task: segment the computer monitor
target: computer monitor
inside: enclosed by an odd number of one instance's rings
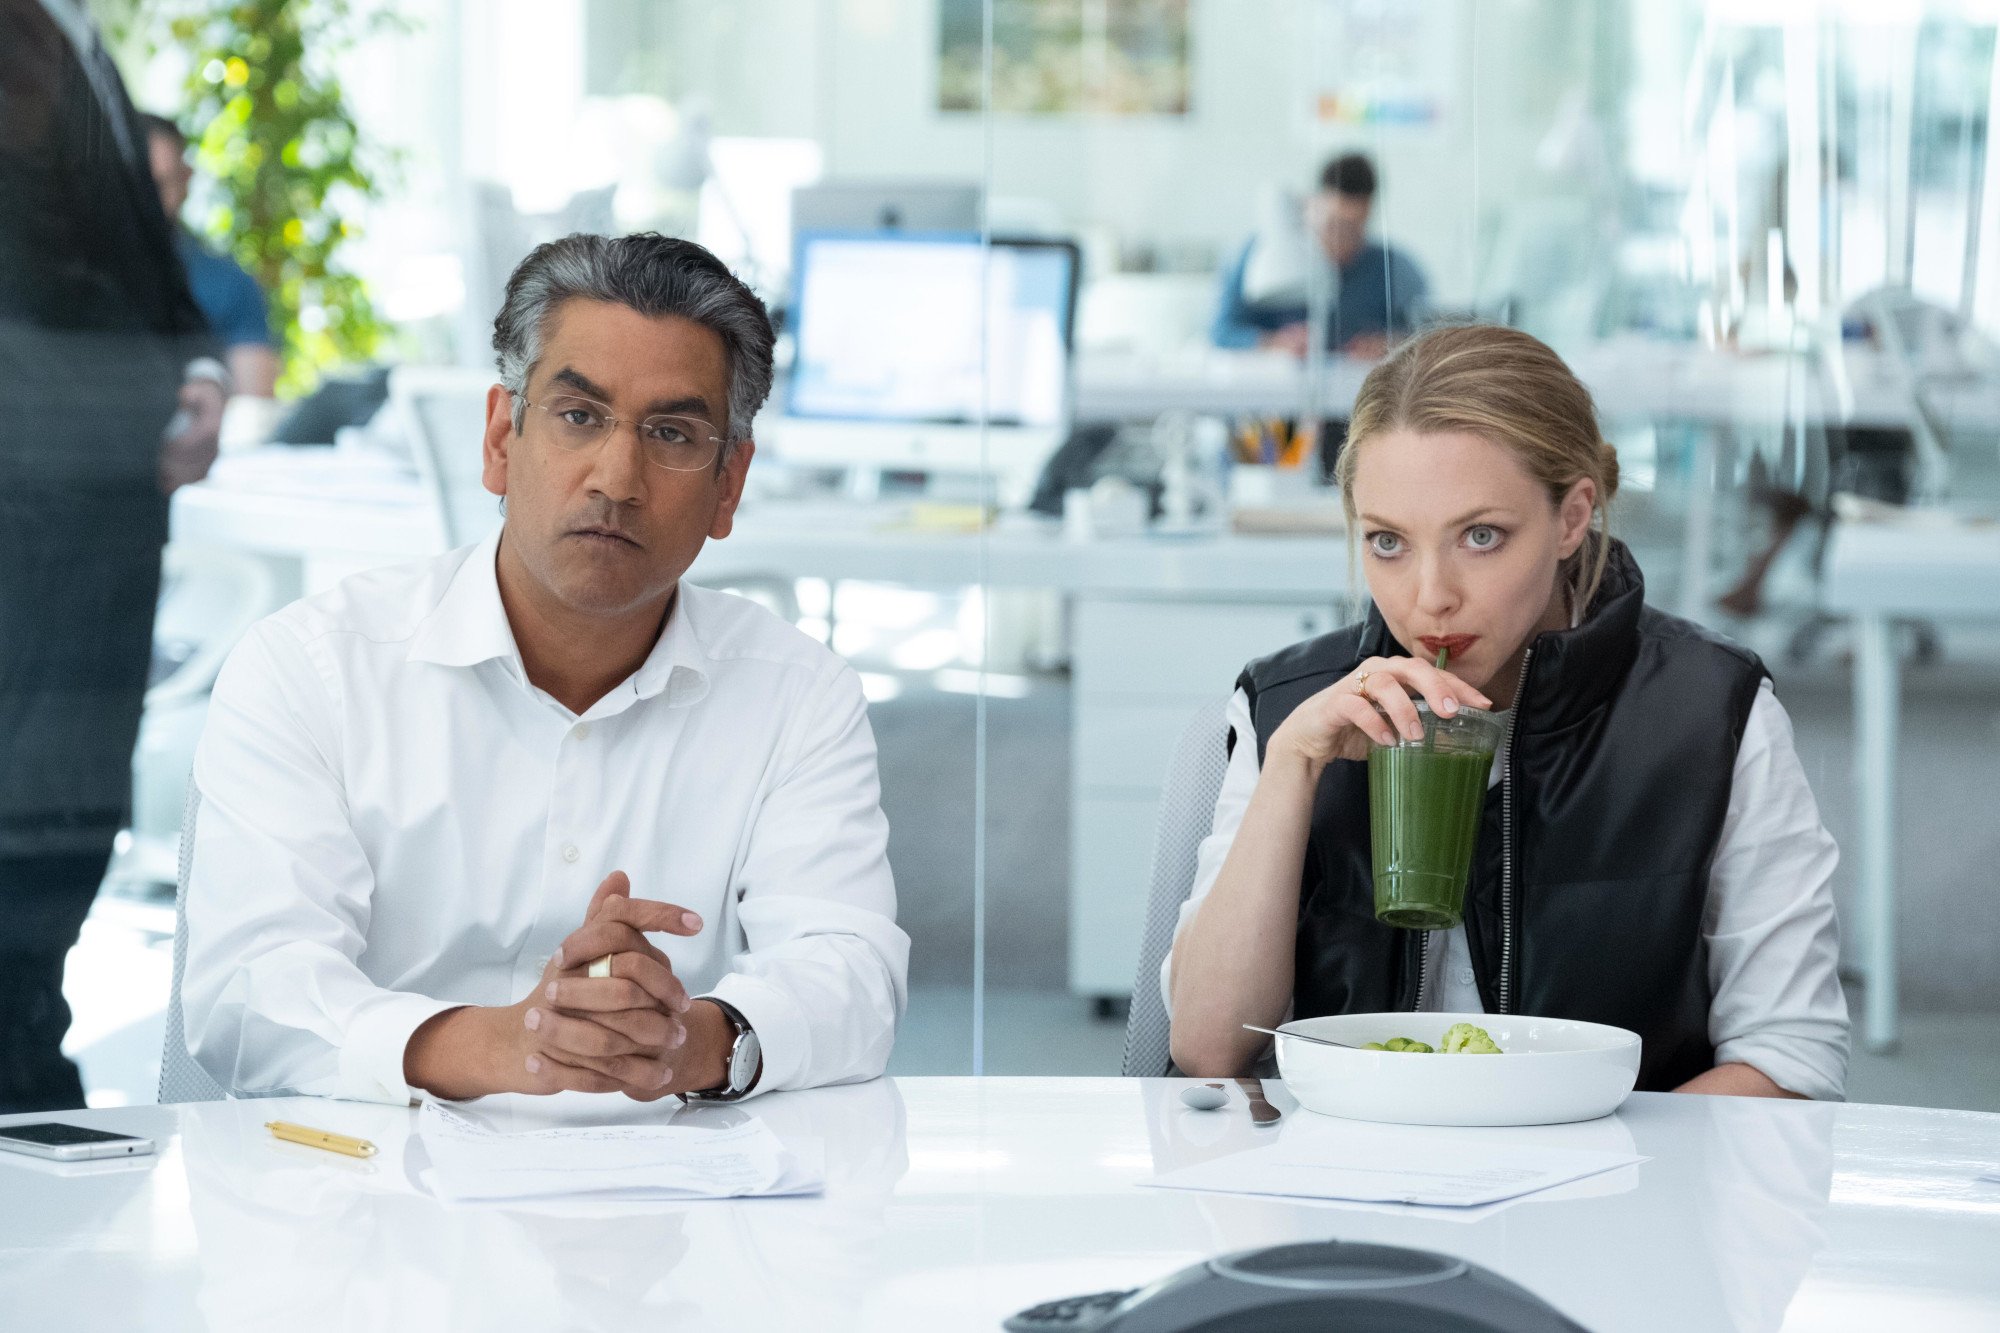
[[[791,199],[792,228],[795,234],[836,231],[868,232],[887,231],[972,233],[982,226],[980,185],[950,180],[844,178],[817,181],[794,188]]]
[[[1067,241],[995,239],[989,247],[974,235],[836,232],[801,235],[794,267],[796,350],[784,414],[770,434],[777,453],[790,461],[925,472],[989,473],[999,481],[1002,502],[1024,501],[1043,462],[1064,438],[1070,418],[1070,362],[1079,260],[1077,248]]]

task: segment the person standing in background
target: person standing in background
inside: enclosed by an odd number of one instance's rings
[[[236,393],[261,398],[272,398],[280,368],[279,351],[270,333],[266,295],[257,280],[228,255],[213,250],[188,229],[181,217],[194,172],[187,160],[188,141],[174,121],[155,114],[141,112],[140,119],[147,132],[148,160],[164,211],[174,229],[174,238],[194,299],[226,351],[227,363]]]
[[[1319,248],[1339,275],[1328,323],[1328,349],[1365,360],[1381,358],[1395,340],[1411,332],[1429,286],[1421,269],[1401,250],[1370,240],[1367,233],[1377,186],[1376,168],[1364,154],[1350,153],[1331,159],[1322,170],[1318,190],[1307,203],[1305,220]],[[1307,309],[1302,296],[1262,297],[1245,291],[1245,278],[1259,239],[1247,241],[1221,279],[1218,309],[1210,333],[1214,345],[1233,348],[1274,347],[1303,357],[1308,343]]]
[[[169,493],[205,475],[214,455],[229,376],[189,289],[148,167],[144,129],[88,16],[73,0],[0,0],[0,925],[0,1113],[83,1106],[80,1072],[60,1053],[70,1016],[62,991],[63,969],[128,815],[133,750],[146,688]]]

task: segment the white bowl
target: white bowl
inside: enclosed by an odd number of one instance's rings
[[[1612,1113],[1634,1089],[1642,1043],[1637,1033],[1609,1025],[1546,1017],[1434,1012],[1336,1015],[1288,1022],[1278,1030],[1357,1045],[1403,1036],[1439,1047],[1444,1030],[1462,1021],[1483,1027],[1503,1050],[1501,1055],[1429,1054],[1345,1049],[1278,1037],[1276,1059],[1286,1088],[1308,1110],[1351,1119],[1420,1125],[1499,1126],[1569,1123]]]

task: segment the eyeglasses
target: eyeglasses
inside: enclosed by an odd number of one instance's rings
[[[714,465],[723,442],[713,424],[699,417],[679,415],[654,415],[635,423],[611,415],[605,405],[583,397],[561,396],[539,404],[517,394],[525,405],[547,414],[551,425],[550,436],[558,447],[571,452],[582,452],[603,444],[620,424],[633,424],[645,458],[655,466],[674,471],[696,471]]]

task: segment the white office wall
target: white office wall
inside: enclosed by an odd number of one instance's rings
[[[1534,157],[1566,94],[1586,89],[1592,54],[1590,0],[1432,0],[1408,7],[1411,21],[1446,49],[1435,56],[1443,115],[1423,127],[1319,125],[1312,113],[1318,89],[1339,76],[1338,6],[1280,0],[1196,0],[1191,10],[1192,111],[1184,117],[998,116],[991,130],[994,192],[1049,200],[1074,228],[1109,227],[1127,244],[1220,253],[1248,232],[1256,190],[1269,181],[1308,187],[1323,157],[1349,146],[1375,152],[1385,172],[1380,224],[1422,259],[1447,300],[1471,294],[1475,219],[1499,204],[1572,188],[1575,182],[1541,176]],[[977,116],[936,111],[936,0],[743,0],[721,7],[687,1],[670,5],[687,52],[673,73],[712,107],[718,133],[808,136],[824,144],[830,174],[977,178],[986,159],[986,130]]]
[[[1441,116],[1422,127],[1320,123],[1313,112],[1319,91],[1344,84],[1343,16],[1369,8],[1355,0],[1195,0],[1191,7],[1192,110],[1184,117],[996,116],[990,132],[993,193],[1048,201],[1073,230],[1112,240],[1126,256],[1150,250],[1180,268],[1219,258],[1250,230],[1257,191],[1273,182],[1307,189],[1326,156],[1349,147],[1373,152],[1384,170],[1377,229],[1418,256],[1447,304],[1472,298],[1481,223],[1518,201],[1590,192],[1589,182],[1536,165],[1567,98],[1589,97],[1602,15],[1586,0],[1434,0],[1406,6],[1420,30]],[[618,146],[589,124],[584,73],[587,0],[413,0],[398,6],[415,31],[376,38],[341,63],[363,130],[402,155],[391,200],[367,210],[353,261],[404,318],[431,313],[449,293],[467,229],[466,181],[504,180],[539,206],[613,177]],[[937,0],[658,0],[647,21],[660,34],[659,95],[710,112],[716,134],[809,137],[823,146],[830,175],[979,177],[987,164],[988,132],[978,116],[936,110]]]

